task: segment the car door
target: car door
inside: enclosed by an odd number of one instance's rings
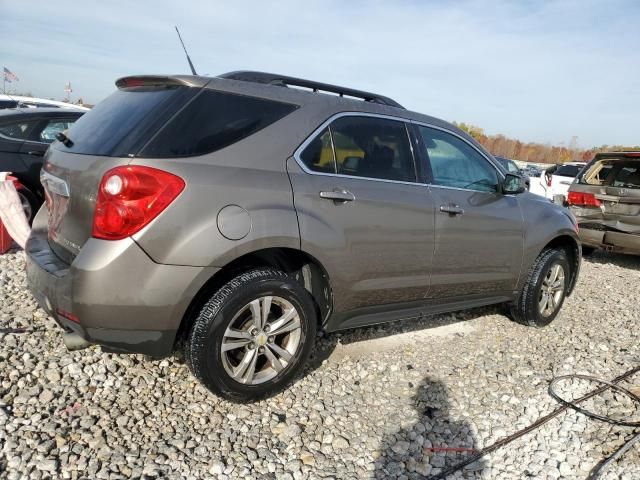
[[[7,171],[19,174],[25,172],[27,168],[22,159],[20,151],[26,138],[37,124],[37,122],[26,120],[20,116],[16,116],[16,118],[4,120],[0,126],[0,171]]]
[[[430,270],[433,258],[434,224],[434,203],[428,188],[417,181],[415,163],[406,125],[402,120],[352,114],[342,114],[316,131],[297,151],[293,158],[289,159],[288,166],[299,223],[302,249],[314,256],[325,266],[331,282],[334,299],[334,313],[339,314],[372,305],[398,305],[421,301],[428,295]]]
[[[433,265],[431,279],[431,296],[436,298],[499,295],[512,292],[518,280],[523,256],[523,219],[517,196],[501,194],[498,185],[504,177],[485,155],[460,136],[444,129],[422,125],[416,125],[418,144],[436,207],[435,220],[436,233]]]

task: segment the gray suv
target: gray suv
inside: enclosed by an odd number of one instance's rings
[[[157,357],[181,350],[193,374],[212,391],[234,401],[252,401],[282,389],[301,371],[311,351],[318,328],[328,332],[492,304],[507,303],[515,321],[538,327],[552,322],[577,280],[581,255],[576,223],[567,210],[525,191],[521,178],[508,172],[473,139],[447,122],[409,111],[391,99],[371,93],[284,76],[255,72],[235,72],[215,78],[192,76],[135,76],[117,80],[117,91],[84,116],[48,150],[41,176],[48,200],[36,217],[27,247],[27,273],[32,292],[64,330],[64,341],[71,350],[98,343],[107,351],[142,353]]]

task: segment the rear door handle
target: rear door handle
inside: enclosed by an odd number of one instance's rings
[[[44,156],[45,152],[46,151],[27,151],[28,155],[35,156]]]
[[[441,205],[440,208],[440,212],[445,213],[447,213],[453,215],[460,215],[464,214],[464,209],[457,205],[449,204],[451,205]]]
[[[320,197],[324,199],[332,200],[336,202],[348,202],[356,200],[355,197],[351,192],[344,190],[335,190],[331,191],[320,191]]]

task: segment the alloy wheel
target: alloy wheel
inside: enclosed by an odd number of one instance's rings
[[[225,331],[221,347],[221,354],[224,367],[229,376],[241,384],[256,385],[273,379],[290,365],[301,343],[302,332],[300,314],[290,302],[278,296],[263,296],[248,303],[236,313]]]
[[[552,264],[543,281],[540,291],[539,302],[538,302],[540,314],[545,317],[552,315],[556,310],[560,304],[564,295],[565,285],[565,272],[563,266],[558,263]]]

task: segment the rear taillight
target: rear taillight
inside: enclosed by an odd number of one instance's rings
[[[110,170],[105,173],[100,183],[97,196],[92,229],[92,237],[107,240],[119,240],[132,235],[142,229],[164,210],[181,192],[184,188],[185,184],[181,178],[167,172],[146,166],[121,166]]]
[[[551,187],[552,183],[552,176],[546,176],[546,182],[548,187]]]
[[[585,207],[600,207],[600,201],[596,198],[594,194],[590,193],[577,192],[573,191],[569,191],[568,194],[567,201],[569,205]]]

